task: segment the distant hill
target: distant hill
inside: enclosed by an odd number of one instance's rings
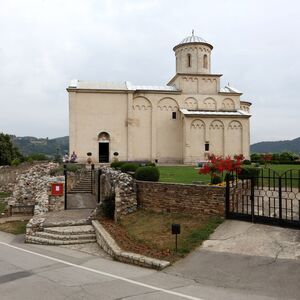
[[[280,152],[287,151],[299,154],[300,152],[300,137],[297,138],[292,140],[275,141],[269,142],[265,141],[257,143],[254,144],[250,146],[250,149],[251,153],[276,153]]]
[[[57,152],[58,151],[62,156],[65,152],[69,152],[69,138],[68,136],[51,139],[45,138],[39,138],[27,136],[25,137],[17,137],[13,135],[11,137],[13,144],[17,146],[23,155],[28,155],[34,153],[41,153],[49,156],[54,157]]]

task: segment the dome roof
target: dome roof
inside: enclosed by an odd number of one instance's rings
[[[179,44],[194,43],[207,43],[204,39],[198,36],[192,35],[190,36],[189,36],[183,39]]]
[[[213,46],[205,40],[202,38],[193,34],[195,33],[192,30],[192,35],[185,38],[178,44],[175,46],[173,50],[177,49],[176,48],[181,46],[185,44],[196,43],[206,44],[208,46],[212,49],[213,49]]]

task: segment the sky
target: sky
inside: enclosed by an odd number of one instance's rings
[[[172,48],[195,29],[195,34],[203,38],[214,46],[212,54],[212,73],[222,74],[221,87],[228,83],[243,92],[242,100],[252,102],[251,135],[251,143],[267,140],[284,140],[299,137],[300,119],[299,83],[300,75],[300,2],[296,0],[243,0],[191,0],[187,1],[177,0],[34,0],[0,0],[0,131],[18,136],[57,137],[68,135],[68,95],[66,89],[71,79],[116,82],[128,81],[138,85],[165,85],[175,74],[175,57]]]

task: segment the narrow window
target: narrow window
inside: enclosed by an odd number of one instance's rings
[[[172,112],[172,119],[176,119],[177,118],[176,113],[177,112]]]
[[[206,142],[205,145],[205,151],[209,151],[209,142]]]
[[[187,54],[187,66],[190,67],[191,67],[191,54]]]
[[[208,67],[208,59],[206,53],[203,58],[203,68],[207,69]]]

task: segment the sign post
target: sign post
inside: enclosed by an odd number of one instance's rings
[[[181,228],[180,224],[172,224],[171,227],[172,232],[173,236],[175,233],[175,251],[176,253],[178,248],[177,245],[178,247],[177,242],[177,235],[180,234]]]

